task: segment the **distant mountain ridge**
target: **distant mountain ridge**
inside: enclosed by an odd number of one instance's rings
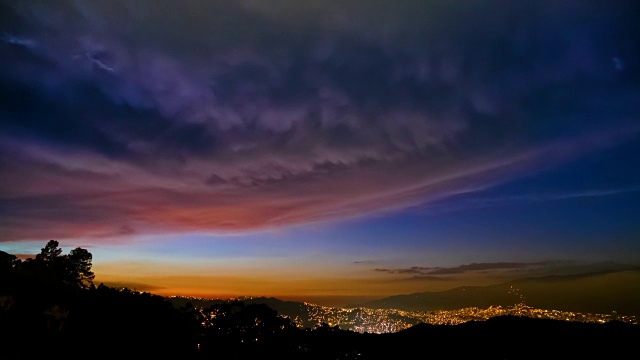
[[[556,275],[521,279],[488,286],[464,286],[444,291],[426,292],[392,296],[357,304],[350,304],[349,307],[359,307],[375,309],[397,309],[407,311],[420,311],[451,310],[468,307],[511,306],[521,302],[536,308],[591,313],[610,313],[614,312],[627,315],[640,316],[640,269],[634,269],[605,271],[571,275]]]
[[[516,359],[604,358],[613,359],[627,358],[635,343],[640,336],[640,326],[613,320],[602,324],[531,318],[516,316],[497,316],[483,321],[470,321],[456,325],[439,325],[420,323],[399,331],[381,334],[341,331],[334,328],[325,328],[314,331],[305,331],[284,340],[285,344],[275,348],[274,356],[284,359],[294,358],[323,359],[329,358],[348,359],[378,359],[413,358],[419,353],[431,358],[465,359],[469,358]],[[307,311],[315,305],[263,297],[238,299],[243,302],[268,304],[274,308]],[[215,348],[215,354],[220,356],[220,349]],[[301,352],[295,352],[290,349],[305,349]],[[234,354],[240,350],[231,348]]]
[[[635,322],[634,316],[640,319],[640,269],[606,271],[560,276],[546,276],[517,280],[489,286],[465,286],[443,291],[398,295],[360,304],[353,304],[343,308],[327,307],[304,302],[286,301],[271,297],[246,297],[224,300],[218,299],[212,300],[178,297],[168,298],[175,306],[181,307],[190,301],[194,307],[205,309],[213,305],[235,300],[250,304],[265,304],[302,327],[311,329],[323,323],[339,325],[341,329],[376,333],[397,332],[423,322],[434,324],[443,323],[454,324],[471,320],[480,320],[502,315],[515,315],[591,322],[616,320]]]

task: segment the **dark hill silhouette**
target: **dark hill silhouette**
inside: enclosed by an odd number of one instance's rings
[[[381,334],[378,340],[369,342],[364,354],[369,358],[397,357],[412,354],[422,354],[426,357],[433,356],[460,359],[465,358],[518,359],[554,359],[601,358],[618,359],[625,358],[640,335],[640,326],[614,321],[603,324],[571,322],[557,320],[507,316],[498,316],[485,321],[473,321],[455,326],[420,324],[397,333]]]
[[[590,313],[601,313],[608,314],[614,311],[622,315],[640,316],[640,269],[631,269],[562,276],[548,276],[522,279],[489,286],[464,286],[445,291],[416,293],[404,295],[398,295],[348,306],[383,309],[397,309],[409,311],[451,310],[468,307],[510,306],[525,300],[527,305],[537,308]]]
[[[298,319],[303,327],[312,328],[317,324],[313,321],[309,321],[309,307],[303,303],[292,301],[285,301],[271,297],[258,297],[244,300],[244,302],[249,303],[264,304],[276,310],[280,314],[285,314],[292,319]]]
[[[186,301],[177,306],[165,298],[147,293],[77,282],[76,274],[58,266],[68,264],[67,259],[57,251],[46,251],[50,258],[39,257],[32,263],[22,264],[13,256],[0,251],[0,360],[60,359],[178,359],[189,360],[220,359],[393,359],[410,357],[464,359],[472,358],[513,359],[597,358],[620,359],[635,351],[635,345],[640,336],[640,326],[614,321],[602,324],[513,317],[495,317],[485,321],[472,321],[458,325],[434,325],[420,324],[396,333],[381,334],[357,333],[326,324],[304,329],[294,326],[290,318],[281,317],[276,310],[261,302],[266,301],[294,312],[302,304],[270,298],[259,298],[242,301],[216,301],[201,311]],[[91,262],[85,262],[84,274],[89,274]],[[88,253],[79,251],[83,259],[88,259]]]
[[[240,301],[247,304],[264,304],[276,310],[278,314],[284,315],[293,320],[297,320],[302,327],[313,328],[317,323],[316,321],[310,320],[309,311],[309,306],[302,302],[288,301],[281,300],[273,297],[251,297],[249,298],[244,298]],[[229,300],[225,300],[213,299],[209,300],[203,299],[196,299],[185,297],[171,297],[167,299],[177,307],[181,307],[190,302],[195,307],[207,308],[212,306],[231,301]]]
[[[91,253],[78,247],[65,256],[55,240],[51,240],[34,259],[22,262],[14,256],[0,251],[0,359],[14,360],[54,358],[64,359],[111,358],[150,358],[187,357],[196,350],[199,320],[193,311],[177,308],[160,296],[123,289],[114,289],[102,285],[94,286],[91,268]]]

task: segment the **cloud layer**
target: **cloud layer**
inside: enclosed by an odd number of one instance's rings
[[[482,1],[463,5],[448,1],[402,1],[389,4],[277,1],[268,6],[259,1],[219,2],[96,1],[89,3],[65,1],[50,3],[0,3],[0,186],[1,241],[60,237],[112,237],[160,231],[236,231],[350,217],[402,208],[482,189],[638,136],[638,89],[638,25],[629,9],[633,3],[599,4],[573,1],[511,2]]]
[[[394,281],[424,281],[428,282],[439,281],[452,281],[462,279],[469,282],[469,275],[480,274],[496,277],[512,277],[521,278],[543,276],[551,282],[557,275],[584,277],[607,272],[628,270],[637,268],[637,264],[618,264],[610,261],[597,263],[585,263],[565,260],[560,261],[518,262],[497,262],[473,263],[450,267],[429,267],[415,266],[404,268],[376,268],[372,270],[379,273],[396,274]]]

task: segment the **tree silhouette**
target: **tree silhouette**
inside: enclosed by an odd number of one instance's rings
[[[45,262],[49,263],[53,263],[61,255],[62,251],[57,240],[50,240],[45,246],[45,247],[41,249],[41,253],[36,255],[36,260]]]
[[[0,250],[0,271],[7,272],[8,272],[14,269],[19,265],[20,261],[15,255],[11,254],[5,252]]]
[[[92,263],[92,254],[85,249],[79,247],[72,250],[66,258],[67,268],[66,273],[68,277],[67,282],[73,285],[75,285],[81,288],[90,288],[96,275],[91,271]]]
[[[317,324],[318,325],[314,326],[313,331],[325,332],[336,331],[341,331],[341,329],[339,326],[339,325],[332,326],[325,322],[321,322],[323,323]]]
[[[0,295],[9,288],[12,287],[15,280],[17,269],[20,265],[21,261],[15,255],[9,254],[3,251],[0,251]]]
[[[85,249],[75,248],[65,255],[56,240],[50,240],[34,258],[21,261],[15,256],[0,250],[0,359],[23,360],[51,358],[86,359],[87,354],[99,352],[102,358],[158,358],[193,359],[200,343],[202,318],[199,311],[193,307],[182,309],[174,308],[172,303],[160,296],[128,290],[115,289],[102,285],[93,287],[92,254]]]
[[[41,251],[34,259],[29,259],[23,263],[22,267],[26,274],[32,278],[36,278],[51,285],[67,285],[76,288],[87,289],[92,287],[95,274],[91,271],[92,263],[92,254],[85,249],[78,247],[70,251],[69,255],[62,255],[62,251],[57,240],[50,240]]]

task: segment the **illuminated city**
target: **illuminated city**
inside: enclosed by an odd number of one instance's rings
[[[472,307],[455,310],[445,310],[426,312],[410,312],[397,310],[375,309],[349,309],[329,308],[315,305],[310,308],[314,310],[313,317],[318,323],[325,322],[331,325],[338,325],[343,329],[360,332],[379,333],[387,333],[400,331],[419,323],[425,323],[437,325],[454,325],[470,321],[482,321],[496,316],[507,315],[573,321],[600,323],[615,320],[637,324],[636,316],[618,316],[614,314],[598,314],[582,313],[554,310],[536,309],[523,304],[510,307],[503,307],[499,306],[482,309]]]
[[[484,309],[476,307],[471,307],[454,310],[440,310],[419,312],[390,309],[348,308],[329,307],[310,303],[303,303],[304,307],[308,311],[308,316],[294,315],[283,313],[279,315],[289,318],[300,328],[312,328],[325,323],[331,327],[337,326],[341,329],[364,333],[374,333],[378,334],[398,332],[420,323],[425,323],[435,325],[455,325],[471,321],[483,321],[493,317],[507,315],[543,319],[548,319],[589,323],[603,323],[615,320],[627,323],[638,324],[637,316],[630,315],[619,315],[615,311],[609,314],[583,313],[577,312],[534,308],[521,302],[512,306],[493,306]],[[254,299],[250,297],[243,297],[232,300],[243,301]],[[211,314],[203,314],[205,318],[211,317]],[[192,298],[200,300],[207,300],[200,298]],[[201,313],[204,308],[200,308]]]

